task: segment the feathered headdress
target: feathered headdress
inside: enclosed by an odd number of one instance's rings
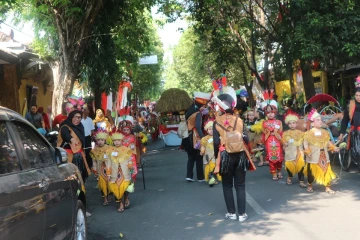
[[[81,109],[84,104],[85,104],[85,100],[81,97],[78,97],[76,96],[71,95],[67,97],[68,102],[70,102],[75,108],[80,109]]]
[[[106,139],[104,140],[108,139],[108,137],[109,135],[107,131],[100,129],[94,133],[94,136],[96,140],[101,139]]]
[[[128,120],[124,120],[118,123],[120,124],[118,125],[121,130],[124,130],[122,129],[127,128],[132,129],[133,125],[133,122],[132,122]]]
[[[287,125],[290,121],[294,121],[297,122],[299,118],[299,115],[296,113],[290,110],[284,115],[284,120]]]
[[[221,74],[221,77],[217,79],[213,79],[212,82],[212,83],[214,90],[219,90],[221,92],[223,88],[223,87],[227,86],[227,79],[225,74]]]
[[[111,139],[114,141],[117,140],[121,140],[125,137],[124,136],[119,130],[114,130],[116,131],[111,132],[110,137],[111,135]]]
[[[317,118],[322,116],[317,112],[318,111],[314,108],[312,108],[308,115],[308,118],[312,121],[313,121]]]
[[[266,113],[271,112],[277,112],[278,107],[278,103],[274,100],[273,99],[274,91],[272,88],[270,91],[270,94],[268,90],[266,90],[263,92],[263,96],[265,101],[264,100],[261,104],[261,107]],[[268,108],[269,107],[271,108],[270,112]]]
[[[224,110],[232,109],[236,106],[237,102],[236,92],[235,91],[232,87],[228,86],[224,86],[226,87],[223,87],[221,93],[219,90],[215,90],[213,93],[213,102],[217,104],[220,108],[220,110],[226,111]]]

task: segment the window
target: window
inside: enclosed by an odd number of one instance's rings
[[[4,121],[0,121],[0,174],[12,173],[13,172],[20,171],[19,159],[18,159],[16,151],[6,125]]]
[[[42,167],[53,164],[54,162],[51,152],[47,143],[43,140],[38,132],[26,124],[19,122],[13,122],[20,137],[25,151],[25,160],[27,160],[30,165],[29,168],[37,168]]]

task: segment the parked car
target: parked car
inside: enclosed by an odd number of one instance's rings
[[[67,152],[61,148],[54,148],[29,122],[16,112],[0,106],[0,234],[0,239],[12,240],[31,239],[86,239],[87,230],[86,225],[86,208],[85,187],[80,173],[75,165],[67,162]]]

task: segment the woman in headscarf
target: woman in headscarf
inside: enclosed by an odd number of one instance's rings
[[[81,122],[82,116],[82,111],[76,109],[69,113],[67,119],[63,121],[60,125],[60,133],[59,133],[57,146],[64,148],[68,154],[68,162],[75,164],[78,168],[81,174],[84,182],[90,173],[90,170],[86,161],[85,154],[83,148],[85,145],[85,140],[84,127]]]

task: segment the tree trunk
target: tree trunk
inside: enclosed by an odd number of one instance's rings
[[[94,91],[95,107],[96,109],[100,109],[102,106],[102,93],[100,89],[98,88],[97,87]],[[106,111],[106,109],[103,110]]]
[[[306,101],[308,100],[315,95],[315,89],[314,84],[311,67],[309,63],[305,62],[302,59],[301,63],[303,80],[304,88],[305,91]]]

